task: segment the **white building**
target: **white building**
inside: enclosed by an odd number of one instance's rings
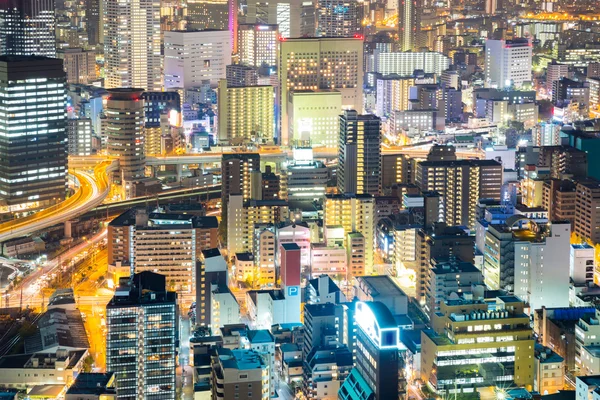
[[[542,122],[532,128],[532,136],[533,146],[539,147],[542,146],[556,146],[560,145],[561,141],[560,136],[561,125],[554,123]]]
[[[67,125],[68,147],[68,154],[78,156],[87,156],[92,155],[92,120],[88,118],[82,118],[78,119],[69,119]]]
[[[212,292],[211,301],[210,325],[213,335],[219,335],[221,326],[239,323],[240,319],[240,307],[235,297],[228,287],[224,286],[215,288]]]
[[[240,24],[238,27],[238,54],[240,63],[246,65],[260,67],[264,64],[271,66],[275,66],[277,62],[277,52],[279,40],[279,34],[277,25],[253,24]]]
[[[276,238],[277,248],[286,243],[295,243],[300,247],[301,253],[301,265],[305,266],[309,265],[311,257],[310,230],[305,223],[292,223],[276,227]]]
[[[223,30],[209,30],[205,31],[164,31],[164,65],[165,89],[179,88],[187,89],[201,85],[203,80],[209,80],[212,87],[217,87],[219,79],[226,79],[226,66],[231,64],[231,36],[229,31]]]
[[[104,28],[105,88],[118,88],[125,87],[142,88],[148,91],[160,91],[162,86],[161,25],[161,0],[140,0],[133,2],[125,1],[103,0],[101,6],[104,11]]]
[[[513,40],[486,40],[485,67],[486,84],[490,87],[504,88],[511,86],[519,87],[526,83],[532,82],[532,47],[531,42],[527,39],[515,39]]]
[[[514,251],[514,279],[515,283],[514,294],[529,304],[531,310],[536,310],[544,306],[548,308],[555,307],[569,307],[569,287],[567,283],[569,279],[569,271],[565,266],[569,264],[570,229],[570,223],[553,223],[548,226],[549,234],[541,240],[529,240],[525,237],[515,240]]]
[[[415,70],[422,70],[426,73],[434,73],[440,76],[443,71],[448,69],[450,64],[450,59],[442,53],[434,52],[381,52],[376,50],[374,53],[374,71],[383,75],[396,74],[403,76],[408,76],[413,74]]]
[[[248,291],[246,295],[246,305],[250,319],[255,329],[271,329],[271,325],[285,323],[285,308],[286,310],[285,298],[281,290],[256,290],[252,291]]]
[[[314,277],[325,274],[334,276],[341,273],[345,278],[347,271],[347,253],[345,248],[341,246],[327,246],[326,244],[314,243],[311,246],[311,275]]]
[[[561,78],[569,76],[569,65],[563,64],[559,64],[554,62],[549,64],[548,64],[546,72],[547,72],[546,79],[546,91],[549,96],[551,96],[554,82],[559,81]]]
[[[594,281],[594,248],[586,243],[581,244],[571,244],[570,249],[570,276],[571,280],[574,284],[585,285]]]

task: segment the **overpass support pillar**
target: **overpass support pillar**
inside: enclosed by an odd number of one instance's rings
[[[74,221],[70,220],[68,220],[64,222],[64,237],[67,238],[71,238],[72,236],[72,225]]]
[[[183,165],[181,164],[176,164],[176,170],[177,182],[181,182],[183,171]]]

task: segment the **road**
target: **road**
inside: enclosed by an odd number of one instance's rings
[[[40,269],[31,273],[23,279],[20,285],[4,296],[4,301],[5,307],[17,307],[21,305],[24,307],[28,305],[34,307],[41,305],[42,298],[41,291],[46,283],[45,277],[59,272],[63,262],[69,261],[79,254],[83,253],[106,237],[107,231],[104,230],[68,250],[52,260],[50,260]]]
[[[93,175],[86,172],[71,170],[71,175],[78,179],[79,184],[79,188],[71,197],[60,203],[26,217],[0,224],[0,242],[2,242],[22,236],[30,234],[34,232],[66,221],[75,218],[102,203],[108,193],[110,187],[109,178],[107,173],[115,169],[117,164],[112,161],[104,161],[95,166]]]

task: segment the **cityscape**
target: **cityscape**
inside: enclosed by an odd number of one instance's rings
[[[600,400],[600,9],[592,0],[0,0],[0,400]]]

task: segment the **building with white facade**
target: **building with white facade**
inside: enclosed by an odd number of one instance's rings
[[[92,155],[92,120],[88,118],[81,118],[79,119],[68,119],[67,124],[68,150],[68,155],[85,156]]]
[[[161,9],[161,0],[141,0],[134,2],[125,2],[109,0],[102,0],[102,9],[104,13],[105,27],[104,32],[105,88],[116,88],[127,87],[142,88],[148,91],[159,91],[163,88],[162,75],[161,34]]]
[[[260,67],[264,65],[273,66],[277,65],[277,52],[279,41],[279,33],[277,25],[256,24],[240,24],[238,27],[238,55],[240,63],[246,65]]]
[[[577,285],[587,285],[594,282],[594,248],[585,242],[581,244],[571,244],[570,249],[570,274],[571,282]]]
[[[533,48],[529,39],[499,40],[490,40],[486,40],[485,65],[485,72],[486,84],[491,87],[503,88],[513,86],[520,87],[525,83],[530,83],[532,79],[532,52]]]
[[[310,268],[311,276],[316,277],[323,274],[334,276],[340,274],[345,278],[347,270],[347,256],[346,249],[341,246],[327,246],[326,244],[318,243],[313,243],[311,246],[311,259]]]
[[[312,147],[323,147],[334,148],[338,146],[339,132],[339,116],[342,112],[342,93],[336,90],[323,89],[321,90],[300,90],[292,92],[289,97],[288,112],[289,136],[294,143]]]
[[[209,80],[212,87],[217,87],[219,79],[226,79],[226,66],[231,64],[231,35],[229,31],[223,30],[207,30],[203,31],[164,31],[164,85],[166,89],[187,89],[201,85],[203,80]]]
[[[450,58],[441,53],[435,52],[381,52],[376,50],[374,53],[374,71],[383,75],[396,74],[403,76],[409,76],[413,74],[415,70],[422,70],[426,73],[432,73],[439,75],[450,67]]]

